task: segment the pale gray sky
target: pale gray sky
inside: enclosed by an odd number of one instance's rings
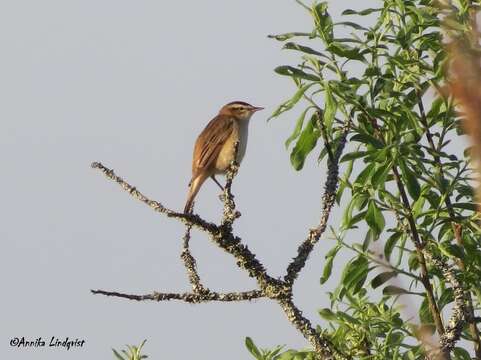
[[[308,229],[318,221],[320,191],[325,171],[312,157],[302,172],[296,173],[291,167],[283,143],[292,130],[298,111],[266,124],[267,116],[294,91],[290,81],[273,73],[274,66],[297,61],[296,55],[280,50],[281,44],[267,38],[267,34],[311,30],[311,18],[293,1],[192,1],[188,2],[104,0],[3,0],[0,13],[0,96],[2,187],[0,238],[4,247],[0,256],[0,271],[3,275],[0,317],[0,356],[11,359],[112,359],[111,347],[119,348],[148,339],[145,349],[152,359],[250,359],[243,343],[245,336],[251,336],[260,346],[269,347],[279,344],[299,348],[307,345],[276,304],[262,299],[251,303],[226,304],[142,303],[91,295],[89,289],[98,288],[134,293],[189,290],[187,278],[179,257],[183,226],[161,216],[130,197],[90,167],[91,161],[101,161],[149,196],[174,209],[183,209],[190,172],[191,153],[195,137],[226,101],[241,100],[267,108],[252,118],[248,150],[234,188],[242,218],[237,223],[237,232],[274,276],[281,276]],[[256,284],[237,268],[233,259],[211,244],[202,234],[195,233],[191,244],[203,279],[212,290],[249,290]],[[328,304],[326,292],[335,282],[319,287],[324,252],[334,244],[324,236],[295,287],[298,305],[314,323],[323,324],[315,311]],[[10,338],[24,336],[30,340],[53,337],[86,339],[82,349],[10,348]],[[207,219],[219,220],[221,208],[215,183],[206,183],[199,196],[195,209]],[[337,15],[343,7],[352,7],[351,1],[336,1],[331,12]],[[356,6],[367,7],[372,1],[361,1]],[[336,210],[332,223],[337,224],[340,214]]]

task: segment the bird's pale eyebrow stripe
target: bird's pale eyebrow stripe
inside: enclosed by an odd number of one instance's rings
[[[227,104],[228,105],[235,105],[243,107],[248,107],[251,105],[247,103],[242,101],[234,101]]]

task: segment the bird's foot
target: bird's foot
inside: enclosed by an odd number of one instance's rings
[[[225,195],[224,193],[220,193],[218,197],[221,202],[225,202],[226,198],[225,199]],[[233,201],[235,197],[233,197],[235,196],[231,194],[231,198]]]

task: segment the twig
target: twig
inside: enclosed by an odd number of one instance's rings
[[[349,358],[337,352],[333,344],[326,338],[318,334],[312,326],[309,320],[304,317],[300,311],[294,304],[291,299],[285,299],[278,301],[290,321],[305,337],[314,347],[316,354],[320,355],[321,359],[329,360],[338,359],[349,359]],[[334,350],[334,353],[331,351]]]
[[[424,249],[426,244],[421,239],[412,213],[412,209],[403,184],[396,166],[394,166],[393,169],[394,177],[398,187],[404,207],[406,208],[407,214],[407,219],[411,234],[411,238],[414,244],[420,267],[420,274],[421,282],[425,288],[429,307],[431,314],[433,317],[436,329],[441,337],[445,331],[441,317],[441,313],[435,299],[432,285],[429,279],[429,276],[427,268]],[[449,353],[445,354],[446,359],[450,358]]]
[[[250,300],[266,297],[261,290],[255,290],[243,292],[239,292],[221,293],[208,291],[201,294],[193,293],[164,293],[154,292],[151,294],[139,295],[122,293],[102,290],[91,290],[92,293],[138,301],[145,301],[149,300],[158,302],[163,301],[177,300],[193,304],[197,303],[213,301],[227,302],[240,301],[252,301]]]
[[[456,276],[454,268],[446,263],[443,259],[433,256],[431,252],[425,250],[424,252],[426,259],[439,269],[441,270],[445,279],[451,284],[454,294],[454,306],[452,310],[452,314],[445,329],[445,333],[441,335],[441,346],[444,353],[448,353],[453,350],[456,343],[459,339],[465,323],[467,313],[466,310],[466,301],[465,290]]]
[[[224,200],[223,217],[221,223],[221,227],[223,227],[225,231],[232,231],[232,227],[233,223],[236,219],[240,217],[240,213],[236,211],[236,206],[234,201],[234,197],[231,190],[233,180],[237,173],[239,169],[239,164],[234,160],[230,165],[227,171],[226,176],[226,183],[224,187],[223,200]],[[239,140],[234,145],[234,159],[236,159],[238,151],[239,145]]]
[[[191,225],[187,225],[185,233],[183,239],[183,246],[180,258],[182,259],[187,272],[190,284],[192,285],[192,289],[195,294],[204,294],[210,291],[204,287],[201,282],[200,277],[197,271],[196,262],[195,258],[192,255],[189,248]]]
[[[208,222],[204,220],[197,215],[191,214],[179,213],[165,207],[159,202],[149,199],[134,187],[115,174],[114,170],[106,167],[101,162],[93,162],[91,165],[92,168],[101,170],[106,177],[116,182],[127,192],[136,199],[144,203],[157,212],[162,213],[171,218],[175,218],[185,224],[191,225],[203,231],[214,235],[219,232],[219,228],[213,223]]]

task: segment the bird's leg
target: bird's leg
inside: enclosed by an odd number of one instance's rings
[[[224,188],[218,181],[215,177],[215,175],[212,175],[211,178],[219,187],[223,192],[224,190]]]
[[[219,196],[219,198],[223,203],[224,201],[224,193],[225,189],[218,181],[215,177],[215,175],[212,175],[211,178],[214,182],[218,185],[222,192]]]

